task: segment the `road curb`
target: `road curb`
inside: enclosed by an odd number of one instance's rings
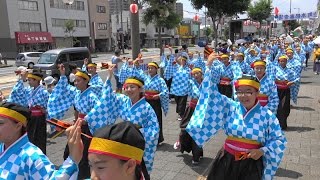
[[[12,67],[12,65],[5,65],[1,64],[0,67],[1,68]]]

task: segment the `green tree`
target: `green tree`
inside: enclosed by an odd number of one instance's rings
[[[75,21],[70,19],[68,20],[66,20],[64,24],[64,27],[63,27],[67,36],[67,37],[71,37],[72,38],[71,47],[73,47],[74,43],[74,38],[73,34],[76,30],[75,29]]]
[[[176,0],[166,0],[168,1],[160,0],[145,0],[143,4],[146,8],[147,7],[144,12],[143,18],[143,22],[147,25],[151,23],[153,23],[158,30],[158,46],[160,49],[160,54],[162,54],[162,43],[161,30],[162,28],[173,29],[177,27],[181,21],[182,17],[181,17],[177,14],[175,10],[175,6]]]
[[[196,9],[200,9],[203,7],[207,8],[207,16],[211,18],[213,23],[213,27],[215,40],[215,44],[219,44],[217,42],[218,35],[217,34],[218,24],[224,16],[233,16],[239,13],[242,13],[247,10],[248,6],[249,6],[250,0],[190,0],[192,5]]]
[[[206,37],[209,37],[211,35],[212,31],[213,30],[209,27],[207,27],[203,29],[204,32]]]
[[[273,11],[272,4],[272,0],[261,0],[257,1],[252,4],[251,3],[249,4],[248,13],[249,16],[252,20],[257,21],[260,23],[259,32],[259,36],[261,33],[262,21],[267,19],[271,14],[272,9]]]

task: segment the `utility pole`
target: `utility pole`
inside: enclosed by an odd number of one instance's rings
[[[140,36],[139,19],[139,11],[141,10],[138,10],[138,12],[134,14],[135,13],[130,13],[131,15],[131,40],[132,54],[132,58],[135,59],[137,58],[139,53],[140,53]],[[131,4],[137,4],[137,1],[133,0],[131,0]]]
[[[123,13],[122,15],[123,9],[123,0],[120,0],[120,11],[121,25],[121,47],[123,54],[125,53],[124,50],[124,37],[123,22]]]
[[[290,0],[290,16],[291,14],[291,8],[292,0]]]

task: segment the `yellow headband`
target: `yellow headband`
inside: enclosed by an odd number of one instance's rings
[[[186,60],[188,59],[186,57],[182,56],[181,55],[181,60],[187,61]]]
[[[24,126],[28,125],[27,124],[27,118],[25,116],[18,112],[4,107],[0,107],[0,116],[6,118],[8,118],[17,122],[21,122],[23,125]]]
[[[91,153],[101,154],[113,157],[118,159],[125,160],[134,159],[139,164],[141,163],[143,156],[144,152],[143,150],[133,146],[114,141],[106,139],[93,137],[91,141],[90,146],[88,152]]]
[[[154,66],[157,70],[159,67],[156,63],[152,62],[151,62],[147,64],[149,65],[147,66]]]
[[[201,72],[202,74],[202,70],[199,68],[193,68],[192,70],[192,74],[196,73],[197,72]]]
[[[91,63],[86,66],[90,67],[97,67],[97,65],[93,63]]]
[[[27,77],[30,78],[40,81],[41,81],[42,78],[38,76],[32,74],[28,74]]]
[[[286,53],[293,53],[293,50],[292,49],[288,49],[287,48]]]
[[[253,80],[247,79],[240,79],[236,81],[235,84],[235,88],[237,88],[241,86],[249,86],[254,88],[258,90],[259,90],[260,86],[261,85],[257,82]]]
[[[278,59],[281,60],[279,59],[284,59],[288,60],[288,57],[285,55],[280,56]]]
[[[229,58],[229,56],[225,54],[221,55],[221,58]]]
[[[78,71],[75,75],[83,78],[87,80],[90,80],[90,77],[86,74],[80,71]]]
[[[127,84],[134,84],[140,87],[144,86],[143,85],[143,83],[138,80],[134,79],[132,79],[128,78],[125,82],[124,84],[126,85]]]
[[[266,62],[264,61],[257,61],[253,63],[253,67],[260,66],[266,66]]]
[[[244,57],[244,54],[242,53],[238,53],[237,56],[241,56]]]

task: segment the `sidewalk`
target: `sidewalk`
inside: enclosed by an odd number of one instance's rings
[[[293,105],[288,121],[288,129],[285,133],[288,141],[287,149],[284,158],[276,175],[275,179],[279,180],[286,179],[317,180],[320,179],[320,112],[318,100],[320,97],[320,77],[311,73],[312,69],[308,69],[308,71],[303,73],[301,86],[298,101],[298,105]],[[170,104],[170,111],[167,117],[163,117],[164,133],[165,142],[158,147],[156,154],[153,171],[151,175],[151,180],[195,180],[205,173],[211,162],[222,145],[226,137],[222,131],[217,134],[212,140],[208,142],[204,148],[204,157],[198,166],[193,166],[191,162],[192,158],[191,154],[182,154],[177,150],[173,150],[173,144],[177,141],[179,132],[179,121],[176,120],[177,116],[175,112],[175,104]],[[52,140],[48,140],[47,152],[50,159],[57,165],[62,165],[62,157],[66,141],[65,136]]]

